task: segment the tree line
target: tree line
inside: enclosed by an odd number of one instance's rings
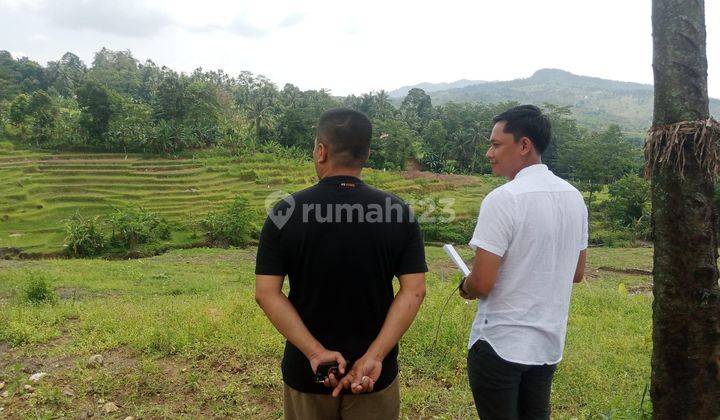
[[[0,136],[28,146],[44,149],[172,154],[212,147],[223,148],[235,154],[251,153],[255,151],[286,152],[292,156],[309,156],[314,144],[315,123],[322,112],[332,107],[343,106],[364,112],[373,122],[374,128],[369,167],[392,170],[415,168],[441,173],[486,174],[492,170],[485,156],[494,116],[517,103],[509,102],[495,104],[453,103],[436,106],[422,89],[414,88],[400,101],[393,102],[384,90],[343,97],[334,96],[327,90],[302,90],[290,83],[280,88],[266,77],[245,71],[234,77],[221,70],[209,71],[199,68],[187,75],[147,60],[142,64],[128,51],[114,51],[104,48],[96,52],[89,68],[77,55],[70,52],[44,66],[25,58],[13,58],[8,51],[0,51]],[[587,193],[591,211],[597,193],[624,177],[640,173],[642,162],[641,145],[628,140],[618,125],[599,132],[588,130],[577,123],[570,108],[546,103],[541,105],[552,121],[554,139],[542,159],[555,173],[570,180]],[[632,179],[613,189],[643,198],[646,187],[642,180]],[[632,203],[634,218],[644,204]],[[624,217],[624,225],[635,223]]]
[[[330,107],[345,106],[364,112],[375,124],[373,147],[369,166],[384,169],[403,169],[410,165],[430,171],[454,173],[489,173],[490,168],[484,156],[494,115],[514,104],[510,102],[497,104],[453,103],[433,107],[430,97],[422,89],[412,88],[400,104],[394,104],[384,90],[345,97],[332,96],[328,90],[302,90],[290,83],[280,89],[266,77],[245,71],[234,77],[220,70],[208,71],[199,68],[189,74],[179,73],[148,60],[141,64],[129,51],[114,51],[104,48],[96,53],[90,68],[76,55],[69,52],[44,67],[26,58],[14,59],[8,51],[0,51],[0,116],[4,135],[40,148],[157,153],[170,154],[187,150],[221,145],[232,146],[240,150],[271,144],[308,151],[313,147],[315,123],[321,113]],[[553,123],[554,141],[544,158],[551,167],[565,177],[583,177],[598,171],[576,157],[590,153],[612,167],[601,176],[588,178],[588,183],[597,184],[631,171],[641,160],[638,149],[625,139],[619,127],[613,125],[604,132],[595,133],[578,126],[568,107],[543,104]]]

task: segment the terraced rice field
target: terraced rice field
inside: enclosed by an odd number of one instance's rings
[[[133,204],[160,213],[173,223],[175,228],[171,242],[177,244],[190,243],[197,232],[197,220],[212,210],[219,209],[237,194],[246,196],[254,207],[262,209],[269,194],[278,190],[293,192],[311,185],[317,181],[312,163],[292,161],[261,154],[238,158],[215,157],[169,159],[156,156],[113,154],[65,153],[56,154],[17,150],[0,152],[0,248],[17,248],[29,253],[51,253],[61,251],[64,237],[64,221],[76,212],[89,216],[106,214],[115,208]],[[453,199],[452,210],[458,218],[474,217],[482,198],[499,180],[487,177],[443,176],[425,173],[388,172],[365,169],[364,178],[369,184],[392,191],[412,202],[432,197]]]

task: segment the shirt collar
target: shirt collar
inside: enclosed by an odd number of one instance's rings
[[[535,175],[548,172],[549,171],[547,165],[543,164],[536,164],[525,167],[516,174],[515,179],[531,175]]]
[[[356,177],[347,175],[338,175],[326,177],[320,180],[318,184],[325,185],[339,185],[343,183],[348,183],[357,185],[362,184],[362,180]]]

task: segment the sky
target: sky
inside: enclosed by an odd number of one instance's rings
[[[336,0],[196,1],[160,0],[0,0],[0,48],[11,52],[14,57],[25,56],[40,63],[59,59],[67,50],[75,53],[87,64],[91,64],[94,53],[104,47],[114,50],[130,50],[141,62],[147,59],[185,73],[200,67],[207,70],[220,69],[233,76],[244,70],[266,75],[280,87],[290,82],[303,89],[328,89],[335,95],[357,94],[380,89],[390,90],[419,82],[449,82],[461,79],[493,81],[530,77],[539,68],[558,68],[580,75],[652,84],[651,0],[610,0],[596,1],[562,0],[382,1],[344,2]],[[720,98],[720,0],[706,0],[707,51],[709,96]]]

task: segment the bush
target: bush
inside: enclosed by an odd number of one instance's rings
[[[7,151],[11,151],[15,148],[13,143],[9,141],[1,141],[0,144],[0,150]]]
[[[76,212],[71,218],[66,221],[65,231],[66,230],[65,244],[68,253],[72,256],[80,257],[85,256],[92,256],[97,254],[105,248],[106,244],[106,240],[99,228],[98,217],[90,219],[85,218]]]
[[[607,202],[608,215],[613,222],[622,227],[629,227],[635,225],[637,221],[650,212],[650,187],[649,183],[635,174],[628,174],[609,186],[609,198]]]
[[[156,213],[140,208],[129,207],[121,209],[116,209],[114,213],[109,216],[108,223],[112,231],[111,242],[114,245],[129,249],[134,249],[137,245],[149,243],[161,240],[166,240],[170,238],[171,229],[167,221],[162,217]]]
[[[270,140],[259,145],[259,151],[262,153],[266,153],[272,156],[291,160],[299,162],[305,162],[310,161],[312,157],[312,153],[308,152],[297,146],[291,146],[287,147],[282,145],[274,140]]]
[[[235,246],[242,247],[247,245],[252,237],[256,235],[259,230],[259,213],[251,208],[247,199],[241,196],[237,196],[223,211],[211,212],[203,219],[200,222],[201,227],[205,230],[205,234],[209,241],[214,244],[220,246]]]
[[[596,229],[591,228],[589,243],[596,246],[619,247],[632,247],[636,236],[633,231],[628,229],[620,230],[613,228],[602,227],[598,226]]]
[[[469,220],[458,220],[451,222],[440,221],[428,222],[420,222],[420,227],[423,234],[424,241],[429,242],[439,242],[457,244],[467,244],[472,237],[476,221],[468,219]]]
[[[56,301],[57,297],[49,281],[45,275],[35,274],[31,274],[26,284],[23,286],[21,295],[23,300],[29,303],[35,304],[52,303]]]

